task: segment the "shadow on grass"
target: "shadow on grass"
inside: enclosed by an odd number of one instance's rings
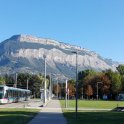
[[[106,112],[78,112],[77,115],[77,121],[76,119],[75,112],[68,111],[64,111],[64,116],[66,117],[68,124],[124,124],[124,112],[116,112],[112,111]]]
[[[0,108],[0,124],[27,124],[38,112],[39,111],[25,110],[17,110],[19,109],[15,110],[17,109],[14,110],[10,109],[6,110],[8,109],[2,110],[4,109],[1,110]]]

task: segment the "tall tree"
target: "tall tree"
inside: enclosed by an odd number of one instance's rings
[[[91,85],[87,85],[85,92],[89,99],[93,94],[93,90]]]
[[[120,75],[124,75],[124,65],[120,64],[117,68],[117,69],[120,74]]]
[[[111,78],[112,78],[111,82],[112,80],[112,88],[111,86],[113,93],[118,94],[121,89],[121,77],[119,73],[113,73]]]
[[[5,79],[2,77],[0,77],[0,85],[5,85]]]
[[[67,87],[69,90],[69,95],[70,97],[74,97],[76,92],[75,83],[75,81],[73,80],[69,80],[68,83],[68,87]]]

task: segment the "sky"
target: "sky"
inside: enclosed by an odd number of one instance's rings
[[[61,42],[68,43],[74,45],[81,46],[82,48],[86,48],[99,54],[103,57],[112,59],[115,61],[124,62],[124,0],[0,0],[0,42],[4,41],[13,35],[20,34],[27,34],[43,38],[48,38],[56,40]]]

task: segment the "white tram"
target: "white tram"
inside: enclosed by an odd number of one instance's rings
[[[30,95],[31,91],[26,89],[22,89],[18,88],[10,87],[4,85],[0,85],[0,104],[5,103],[9,103],[22,101],[29,100],[30,99]]]

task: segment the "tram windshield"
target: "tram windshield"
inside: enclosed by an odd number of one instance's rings
[[[0,92],[2,92],[3,91],[3,87],[0,87]]]
[[[3,97],[3,93],[0,93],[0,99],[4,98]]]
[[[4,98],[3,97],[3,87],[0,87],[0,99]]]

